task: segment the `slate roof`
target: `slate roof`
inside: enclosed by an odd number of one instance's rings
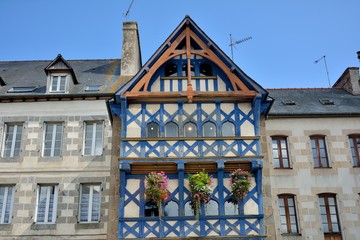
[[[332,88],[326,88],[322,89],[267,89],[269,93],[269,97],[273,98],[274,100],[273,104],[268,113],[268,117],[294,117],[309,116],[313,117],[330,116],[360,116],[360,95],[354,95],[342,89]],[[322,104],[320,100],[329,100],[334,104],[326,105]],[[294,101],[296,105],[286,105],[282,103],[287,101]]]
[[[46,90],[47,76],[44,70],[53,60],[37,60],[35,61],[0,61],[0,76],[6,85],[4,86],[0,86],[0,97],[15,95],[42,95],[46,94]],[[98,59],[94,60],[66,60],[71,66],[79,83],[70,88],[68,94],[94,94],[94,92],[86,92],[85,90],[86,86],[97,85],[103,85],[98,93],[103,93],[114,92],[118,89],[112,89],[112,87],[116,82],[116,86],[123,85],[121,82],[120,71],[121,66],[120,59]],[[26,93],[7,93],[8,90],[13,87],[23,87],[26,86],[36,86],[37,88],[34,92]]]

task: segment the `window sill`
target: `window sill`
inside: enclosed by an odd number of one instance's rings
[[[2,223],[4,224],[0,224],[0,231],[12,231],[13,225],[10,223]]]
[[[332,169],[332,167],[314,167],[314,169]]]
[[[99,222],[77,222],[79,223],[75,224],[75,229],[99,229],[103,227],[101,223]]]
[[[21,162],[22,157],[18,156],[16,157],[2,157],[0,158],[0,162],[8,163]]]
[[[291,236],[295,237],[302,236],[301,233],[282,233],[281,236],[286,236],[291,237]]]
[[[33,230],[52,230],[56,229],[56,224],[54,223],[45,223],[35,222],[31,225],[30,229]]]
[[[287,168],[275,167],[274,168],[274,169],[279,170],[293,170],[293,168],[291,167]]]
[[[80,162],[81,161],[105,161],[105,156],[101,155],[82,155],[81,158]]]
[[[41,162],[49,162],[60,161],[64,158],[61,156],[52,156],[54,157],[48,156],[43,156],[39,158],[38,161]]]

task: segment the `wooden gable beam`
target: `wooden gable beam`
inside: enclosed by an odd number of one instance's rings
[[[174,41],[170,46],[159,58],[148,71],[144,76],[133,88],[130,92],[133,93],[140,92],[140,89],[144,88],[144,92],[146,92],[151,78],[160,67],[166,62],[182,54],[186,54],[187,58],[187,70],[188,74],[187,85],[188,87],[187,92],[189,101],[191,101],[193,94],[192,86],[191,81],[191,71],[190,60],[191,54],[195,54],[207,59],[211,61],[217,65],[225,74],[228,78],[235,92],[240,90],[247,93],[253,93],[222,61],[190,28],[188,25],[186,28]],[[191,50],[191,38],[199,45],[202,50]],[[185,38],[186,44],[186,50],[177,50],[176,48]],[[125,95],[129,95],[126,92]]]

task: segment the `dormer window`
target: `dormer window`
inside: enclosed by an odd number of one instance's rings
[[[67,80],[67,76],[65,75],[52,75],[50,87],[49,92],[56,93],[65,93],[66,91]]]

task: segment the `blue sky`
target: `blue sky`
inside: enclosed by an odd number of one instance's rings
[[[234,50],[234,62],[246,73],[265,88],[310,87],[329,87],[323,60],[314,65],[314,61],[326,55],[331,85],[335,82],[347,67],[360,67],[356,52],[360,50],[360,31],[359,22],[360,0],[275,0],[269,1],[261,0],[225,0],[221,1],[209,0],[134,0],[127,20],[124,16],[132,0],[64,0],[60,1],[40,0],[0,0],[0,60],[53,60],[59,52],[66,59],[97,59],[121,57],[122,30],[122,21],[137,21],[139,26],[143,63],[154,53],[186,15],[190,16],[203,30],[226,54],[231,55],[229,34],[232,34],[234,40],[240,40],[251,35],[251,40],[238,44]]]

